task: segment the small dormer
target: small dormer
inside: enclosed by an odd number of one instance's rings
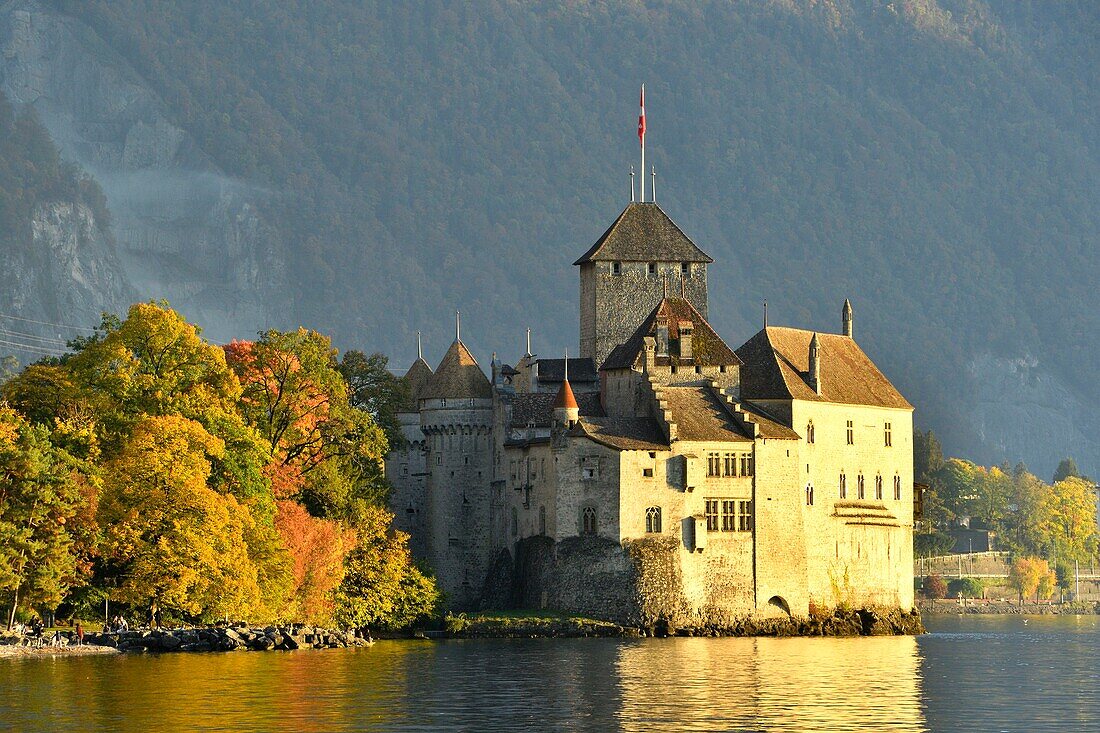
[[[678,322],[679,346],[679,356],[682,361],[691,361],[693,358],[692,345],[692,340],[694,328],[693,322],[689,320],[682,320]]]

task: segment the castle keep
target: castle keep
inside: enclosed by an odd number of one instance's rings
[[[861,606],[912,607],[913,408],[864,353],[854,338],[852,306],[845,300],[837,334],[767,326],[732,350],[707,320],[707,264],[712,262],[654,202],[632,202],[577,263],[580,276],[580,358],[556,359],[525,353],[512,366],[493,357],[487,374],[458,337],[434,371],[419,357],[405,374],[411,397],[400,417],[408,443],[385,460],[397,526],[411,535],[414,553],[430,562],[452,608],[501,607],[549,608],[636,623],[728,623],[751,616],[807,615],[812,607]]]

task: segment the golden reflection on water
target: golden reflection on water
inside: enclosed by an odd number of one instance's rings
[[[687,731],[740,730],[779,731],[927,731],[921,708],[920,659],[915,637],[885,637],[867,639],[675,639],[666,644],[625,644],[618,653],[617,675],[621,693],[620,728],[625,732],[660,729]]]

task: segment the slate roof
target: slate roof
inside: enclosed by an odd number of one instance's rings
[[[670,296],[664,298],[626,341],[612,350],[601,366],[600,370],[635,368],[640,367],[644,351],[644,336],[656,336],[658,316],[667,317],[670,343],[668,356],[655,356],[655,364],[663,366],[678,364],[705,366],[737,366],[742,362],[689,301],[683,298]],[[682,360],[679,355],[679,323],[687,320],[693,324],[692,347],[692,356],[690,360]]]
[[[598,375],[594,361],[591,357],[569,359],[569,381],[574,383],[598,382]],[[538,377],[540,383],[561,382],[564,378],[564,369],[565,359],[537,359]]]
[[[760,429],[760,436],[764,438],[799,440],[801,436],[776,417],[770,414],[760,406],[742,400],[739,404],[741,410],[751,416],[751,421],[757,424]]]
[[[642,203],[634,202],[629,204],[599,239],[574,265],[597,261],[621,261],[714,262],[711,258],[696,246],[656,203],[650,202]]]
[[[515,395],[512,401],[512,414],[510,426],[514,428],[523,428],[533,423],[535,427],[550,427],[552,423],[554,404],[557,397],[556,393],[521,393]],[[581,416],[597,417],[604,415],[599,392],[574,394]]]
[[[419,399],[433,373],[430,367],[423,358],[418,358],[410,367],[402,378],[408,389],[408,398],[402,406],[406,409],[416,411]]]
[[[461,341],[456,340],[447,351],[434,373],[427,382],[419,399],[458,398],[491,398],[492,392],[491,385],[473,356]]]
[[[676,425],[676,437],[681,440],[727,442],[735,441],[752,442],[752,438],[739,428],[725,407],[719,403],[718,398],[709,387],[664,387],[662,391]]]
[[[819,334],[819,353],[822,393],[818,395],[807,381],[809,344],[815,332],[783,327],[768,327],[759,332],[736,351],[743,363],[740,371],[742,395],[745,400],[793,399],[906,409],[913,409],[911,405],[879,370],[853,339],[837,334]]]
[[[574,436],[586,437],[598,443],[620,450],[645,450],[649,451],[668,450],[669,445],[656,421],[651,418],[603,418],[582,416],[570,434]]]

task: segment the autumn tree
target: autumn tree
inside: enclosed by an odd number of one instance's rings
[[[331,623],[335,601],[334,592],[345,576],[344,559],[355,545],[356,533],[331,520],[322,519],[311,516],[304,506],[292,500],[284,499],[277,501],[276,528],[286,548],[291,562],[290,581],[279,616],[319,624]]]
[[[70,458],[50,443],[47,430],[43,426],[32,425],[10,408],[0,404],[0,589],[12,594],[7,622],[10,629],[20,603],[56,607],[75,578],[76,560],[72,549],[73,543],[67,525],[79,510],[81,495]]]
[[[404,439],[396,413],[408,398],[408,388],[404,381],[393,374],[388,367],[388,357],[377,352],[368,356],[358,350],[349,350],[342,355],[337,368],[347,383],[349,404],[353,407],[367,412],[383,430],[391,447],[403,445]]]
[[[258,571],[250,558],[246,538],[254,519],[232,494],[222,494],[208,487],[213,460],[224,456],[225,444],[193,420],[174,415],[145,418],[136,424],[131,435],[106,468],[104,494],[100,509],[101,523],[105,528],[104,552],[115,568],[120,600],[140,607],[155,602],[162,608],[179,611],[193,617],[231,615],[242,618],[259,605]]]
[[[1045,589],[1049,587],[1048,598],[1056,584],[1056,576],[1050,569],[1046,560],[1036,557],[1019,557],[1011,564],[1008,581],[1011,588],[1017,589],[1021,601],[1038,593],[1041,586]]]
[[[369,507],[358,523],[358,544],[347,559],[347,573],[336,595],[336,619],[342,625],[352,627],[375,626],[389,628],[406,627],[434,612],[440,600],[434,581],[414,565],[408,546],[408,534],[390,529],[393,516],[379,507]]]

